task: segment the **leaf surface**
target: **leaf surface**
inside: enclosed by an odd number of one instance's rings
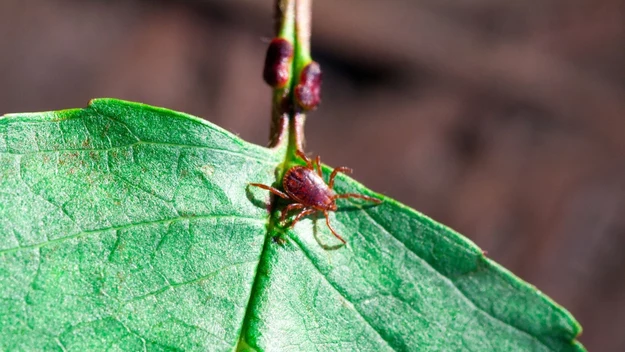
[[[307,218],[290,230],[273,226],[276,214],[268,215],[268,192],[248,186],[250,182],[274,184],[276,170],[283,161],[283,152],[254,146],[215,126],[187,115],[135,103],[106,99],[93,101],[87,108],[45,113],[8,115],[0,119],[0,350],[186,350],[190,351],[247,349],[268,350],[584,351],[575,338],[581,329],[570,314],[535,289],[488,259],[473,243],[446,227],[390,199],[375,207],[359,202],[339,201],[339,211],[331,215],[334,227],[349,241],[347,246],[328,251],[325,247],[338,244],[321,219]],[[345,176],[337,180],[337,190],[378,196]],[[289,239],[284,246],[272,240],[275,235]]]

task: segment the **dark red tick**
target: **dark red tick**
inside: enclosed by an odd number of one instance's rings
[[[263,77],[266,83],[275,88],[284,88],[289,79],[294,50],[292,44],[283,38],[274,38],[270,44],[267,51],[263,73]]]
[[[263,184],[251,183],[250,185],[265,189],[282,198],[289,200],[293,202],[282,209],[280,221],[284,222],[289,212],[295,210],[300,211],[293,219],[289,227],[293,227],[299,220],[308,215],[318,212],[322,212],[325,217],[327,226],[334,235],[345,244],[347,242],[331,227],[329,219],[328,212],[337,210],[336,200],[342,198],[359,198],[379,204],[381,200],[371,197],[354,193],[337,194],[333,191],[334,179],[339,172],[348,173],[353,171],[347,167],[338,167],[333,170],[330,176],[329,183],[325,184],[321,168],[320,157],[317,156],[314,163],[307,158],[305,154],[298,150],[297,155],[306,161],[306,166],[295,166],[290,168],[285,174],[282,180],[282,185],[284,192],[277,189]]]

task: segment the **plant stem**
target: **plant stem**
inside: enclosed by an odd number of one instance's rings
[[[299,47],[299,49],[302,53],[306,53],[309,58],[310,56],[310,48],[311,26],[312,0],[297,0],[295,9],[296,43]]]
[[[293,46],[293,55],[288,82],[282,87],[274,89],[272,107],[272,117],[269,146],[275,148],[282,148],[286,142],[287,153],[286,160],[293,159],[296,150],[303,150],[304,142],[304,129],[305,115],[302,109],[298,107],[294,94],[295,88],[300,82],[300,75],[304,67],[311,62],[310,49],[311,14],[312,0],[276,0],[275,5],[276,37],[285,40]]]
[[[288,132],[289,118],[289,113],[288,104],[293,76],[293,69],[291,68],[287,84],[283,87],[273,89],[271,116],[270,137],[269,147],[274,148],[282,148]],[[275,37],[285,39],[289,44],[294,44],[295,40],[295,0],[275,0]]]
[[[312,0],[296,0],[295,15],[295,45],[294,73],[293,87],[299,83],[300,75],[304,65],[308,64],[311,60],[310,50],[311,22]],[[304,127],[306,115],[298,109],[293,109],[293,115],[291,121],[291,134],[293,139],[289,150],[294,154],[296,150],[303,151],[305,142]],[[296,106],[293,98],[293,106]]]

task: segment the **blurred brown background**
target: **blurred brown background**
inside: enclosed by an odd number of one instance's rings
[[[354,177],[375,190],[398,199],[469,236],[497,260],[571,310],[585,328],[581,341],[592,351],[625,351],[625,0],[357,0],[345,1],[315,0],[313,16],[313,55],[324,69],[323,105],[309,116],[307,126],[308,152],[319,153],[327,164],[354,166]],[[201,116],[255,143],[267,144],[270,92],[260,79],[266,44],[272,33],[272,0],[202,1],[0,0],[0,113],[49,110],[85,106],[92,97],[114,97],[167,107]]]

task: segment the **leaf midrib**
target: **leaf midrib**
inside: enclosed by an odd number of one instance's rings
[[[246,303],[245,312],[239,332],[239,337],[234,349],[236,351],[243,350],[241,343],[243,342],[249,345],[248,341],[245,341],[245,334],[251,322],[255,298],[259,296],[258,292],[262,290],[261,273],[268,263],[269,250],[267,249],[271,244],[272,240],[271,231],[269,231],[270,224],[268,222],[267,229],[268,229],[259,258],[258,264],[255,269],[254,277],[247,304]]]

